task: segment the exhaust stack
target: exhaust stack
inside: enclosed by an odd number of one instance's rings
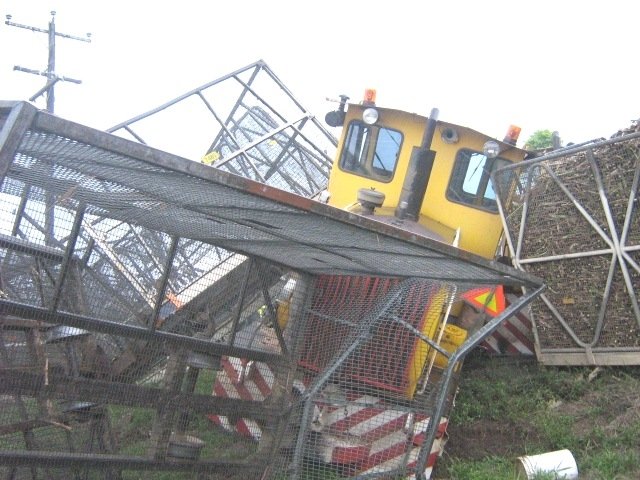
[[[433,108],[428,119],[421,145],[413,148],[411,155],[410,160],[397,207],[395,211],[395,216],[400,219],[408,219],[414,221],[418,220],[420,211],[424,198],[431,173],[436,152],[431,150],[431,146],[436,127],[439,111],[437,108]]]

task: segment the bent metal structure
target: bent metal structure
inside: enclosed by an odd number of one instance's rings
[[[542,285],[536,277],[426,238],[123,138],[50,115],[24,102],[0,102],[0,475],[9,478],[127,478],[139,471],[172,471],[184,478],[380,478],[392,475],[427,477],[455,391],[459,360],[540,293]],[[472,287],[509,285],[528,292],[451,352],[421,333],[425,304],[450,304]],[[377,388],[376,378],[393,384],[406,356],[418,346],[447,358],[442,367],[416,372],[420,394],[410,399]],[[360,442],[368,465],[354,463],[336,470],[321,459],[327,435]],[[216,374],[232,365],[239,376],[227,375],[238,389],[248,379],[247,390],[268,383],[264,393],[233,398],[215,388]],[[392,415],[404,440],[393,444],[393,461],[383,462],[390,449],[381,449],[371,464],[372,444],[380,445]],[[244,441],[216,425],[216,421],[249,422],[261,428],[258,440]],[[370,428],[367,435],[357,435],[358,423],[335,422],[337,412],[366,412]],[[347,384],[357,396],[341,396],[337,387]]]
[[[337,140],[316,117],[306,109],[264,61],[259,60],[178,96],[145,112],[109,128],[108,132],[187,158],[199,160],[216,168],[307,197],[313,197],[326,187]]]

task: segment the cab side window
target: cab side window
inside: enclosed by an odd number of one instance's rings
[[[388,182],[392,180],[397,163],[403,138],[401,132],[386,128],[368,125],[358,121],[352,121],[348,127],[339,163],[340,169],[359,175],[367,177],[383,182]]]
[[[447,192],[447,198],[451,201],[468,205],[477,208],[494,212],[498,211],[496,196],[492,183],[491,176],[492,172],[510,163],[509,161],[501,158],[489,158],[482,153],[467,149],[460,149],[457,154]]]

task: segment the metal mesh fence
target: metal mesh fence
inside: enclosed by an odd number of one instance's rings
[[[639,235],[637,205],[640,147],[637,132],[605,141],[594,141],[581,146],[566,149],[498,172],[496,179],[509,244],[520,267],[544,279],[549,289],[532,306],[540,361],[552,364],[636,364],[640,362],[640,313],[636,297],[640,269],[637,256]]]
[[[184,94],[162,105],[113,127],[108,131],[146,144],[250,179],[304,196],[311,197],[326,188],[333,155],[337,141],[314,116],[306,110],[264,61],[259,61]]]
[[[463,328],[452,307],[471,286],[504,284],[535,289],[540,282],[529,275],[360,217],[157,150],[56,118],[20,103],[1,106],[0,183],[0,473],[8,478],[304,478],[313,479],[404,476],[431,471],[446,439],[447,413],[453,399],[459,360],[497,327],[500,317],[476,331]]]

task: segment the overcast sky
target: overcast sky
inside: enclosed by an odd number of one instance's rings
[[[13,70],[14,65],[45,71],[47,63],[47,35],[4,25],[4,15],[11,14],[14,22],[47,29],[51,10],[56,10],[56,31],[80,37],[91,31],[91,44],[57,37],[56,74],[83,80],[81,85],[59,82],[56,87],[56,114],[96,128],[107,128],[161,104],[181,94],[262,58],[308,110],[320,117],[336,106],[324,100],[344,93],[358,101],[366,87],[376,87],[379,106],[399,108],[426,115],[436,106],[440,111],[440,119],[472,128],[501,139],[510,123],[522,126],[521,143],[538,129],[558,130],[564,143],[608,137],[640,116],[638,81],[640,77],[638,24],[640,3],[635,0],[582,1],[532,0],[439,1],[399,0],[390,1],[330,0],[316,2],[268,0],[254,1],[34,0],[1,0],[0,39],[0,100],[21,100],[29,98],[45,84],[45,78]],[[44,109],[44,97],[35,103]]]

